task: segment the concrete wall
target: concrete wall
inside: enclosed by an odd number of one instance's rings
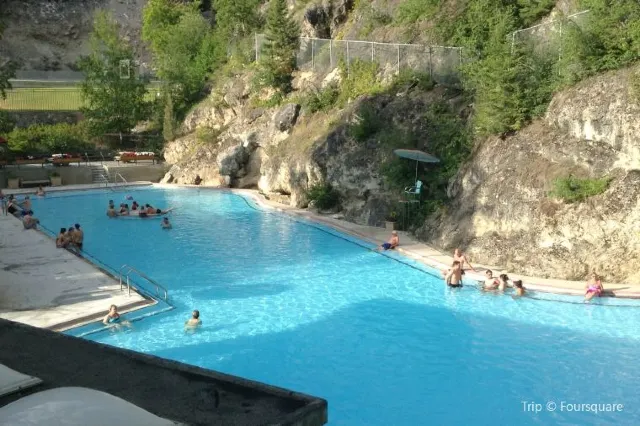
[[[155,165],[139,165],[131,166],[133,165],[125,166],[104,166],[112,178],[117,173],[121,174],[128,182],[141,181],[159,182],[169,169],[169,165],[165,164]]]
[[[7,184],[7,177],[9,173],[23,180],[41,180],[49,178],[50,174],[55,171],[61,175],[63,185],[86,184],[92,183],[92,173],[90,168],[86,167],[54,167],[49,166],[41,167],[23,166],[19,168],[13,166],[8,168],[4,168],[0,170],[0,188],[6,188]]]

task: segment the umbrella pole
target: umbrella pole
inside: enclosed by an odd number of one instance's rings
[[[415,176],[414,185],[416,185],[417,181],[418,165],[418,160],[416,160]]]

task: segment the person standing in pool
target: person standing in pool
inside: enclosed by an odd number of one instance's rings
[[[524,296],[526,294],[526,290],[523,286],[522,280],[514,280],[513,283],[515,290],[515,296],[520,297]]]
[[[199,326],[203,323],[202,322],[199,317],[200,317],[200,314],[198,310],[194,310],[192,313],[192,317],[185,323],[185,327],[190,328],[194,328]]]
[[[117,327],[120,325],[124,325],[131,328],[131,323],[119,315],[116,304],[112,304],[109,309],[109,311],[103,319],[103,324]]]
[[[465,262],[473,272],[476,272],[475,268],[471,265],[466,256],[459,248],[455,248],[453,256],[453,260],[456,261],[460,262],[461,266],[462,273],[464,274],[464,268]]]
[[[36,195],[37,196],[41,197],[46,195],[45,191],[41,185],[40,185],[37,190]]]
[[[170,223],[168,218],[166,217],[164,217],[161,223],[162,230],[163,229],[171,229],[172,227],[171,223]]]
[[[458,261],[454,261],[451,269],[450,269],[445,277],[445,282],[448,287],[453,288],[457,288],[462,287],[462,274],[461,263]]]

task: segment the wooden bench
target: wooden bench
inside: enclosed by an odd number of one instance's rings
[[[40,164],[43,168],[46,161],[45,159],[16,159],[14,163],[15,164],[19,166],[21,165]]]
[[[51,182],[49,179],[41,180],[24,180],[20,179],[20,187],[23,188],[33,187],[40,186],[50,186]]]
[[[123,155],[118,158],[116,156],[116,161],[120,162],[121,161],[125,163],[129,163],[132,162],[136,163],[139,161],[153,161],[151,162],[155,164],[155,156],[148,155],[144,155],[132,156]]]
[[[53,164],[57,166],[66,165],[68,165],[72,163],[76,163],[80,164],[82,162],[82,158],[78,157],[74,158],[54,158],[52,161]]]

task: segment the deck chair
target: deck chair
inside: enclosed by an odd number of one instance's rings
[[[14,393],[24,389],[26,389],[42,383],[42,380],[38,378],[26,375],[11,369],[0,363],[0,397]]]
[[[419,180],[417,180],[415,186],[411,187],[406,187],[404,191],[405,195],[416,197],[416,198],[420,196],[422,186],[422,182]]]

